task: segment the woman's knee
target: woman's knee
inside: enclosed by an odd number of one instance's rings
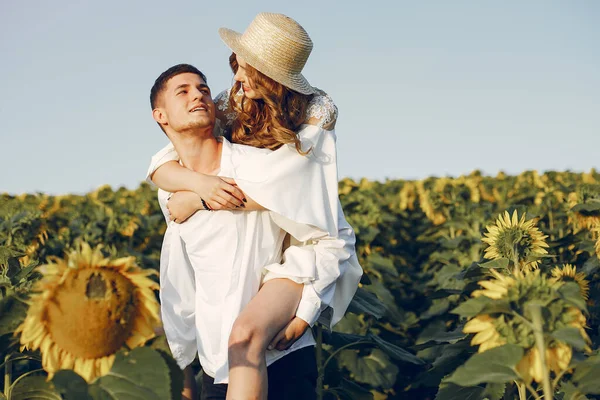
[[[266,335],[266,331],[249,319],[239,319],[234,323],[229,339],[229,347],[230,351],[238,349],[243,349],[245,350],[254,349],[259,351],[264,349],[268,346]]]

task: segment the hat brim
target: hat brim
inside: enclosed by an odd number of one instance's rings
[[[258,57],[251,49],[247,48],[241,40],[242,34],[227,28],[219,28],[219,34],[223,42],[235,53],[244,58],[247,63],[257,70],[275,81],[280,83],[288,88],[303,94],[308,95],[316,93],[315,89],[310,84],[306,78],[301,73],[295,74],[288,74],[281,72],[269,65]]]

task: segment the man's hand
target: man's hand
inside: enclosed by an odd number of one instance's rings
[[[183,223],[198,210],[203,209],[200,197],[193,192],[185,191],[180,191],[172,194],[167,202],[167,208],[168,208],[171,220],[177,223]]]
[[[268,347],[269,350],[276,349],[281,351],[287,349],[303,335],[306,330],[309,326],[307,322],[302,319],[298,317],[294,317],[275,337],[271,342]]]

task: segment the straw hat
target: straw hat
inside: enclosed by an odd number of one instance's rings
[[[301,73],[313,47],[312,41],[305,30],[294,20],[282,14],[266,13],[260,13],[254,19],[243,34],[224,28],[219,28],[219,34],[224,42],[232,51],[245,59],[247,63],[265,75],[291,89],[304,94],[314,94],[315,90]]]

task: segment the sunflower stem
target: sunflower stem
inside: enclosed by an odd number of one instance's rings
[[[516,384],[518,389],[519,396],[519,400],[527,400],[527,390],[524,383],[518,383],[515,381]]]
[[[9,390],[12,383],[12,361],[10,357],[12,355],[8,354],[5,358],[4,366],[5,370],[4,383],[4,395],[8,400]]]
[[[316,360],[318,371],[317,382],[316,384],[317,400],[322,400],[324,395],[323,386],[324,375],[323,352],[323,340],[322,327],[319,323],[316,326],[317,339],[316,337]]]
[[[567,369],[566,369],[557,374],[557,375],[553,381],[552,386],[552,387],[556,387],[558,384],[560,380],[567,371]]]
[[[541,400],[542,398],[537,392],[531,385],[530,383],[525,383],[525,384],[527,388],[532,394],[536,400]]]
[[[548,367],[546,361],[546,352],[544,340],[543,323],[543,319],[540,305],[536,304],[529,304],[534,330],[535,344],[540,358],[542,369],[542,384],[544,396],[544,400],[553,400],[553,394],[552,385],[550,379]]]

